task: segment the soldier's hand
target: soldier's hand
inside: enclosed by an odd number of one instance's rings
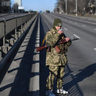
[[[63,30],[59,30],[58,33],[61,34],[63,33]]]
[[[67,42],[71,39],[67,37],[65,39]]]

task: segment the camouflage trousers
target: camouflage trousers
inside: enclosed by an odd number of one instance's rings
[[[63,77],[65,73],[64,69],[65,69],[64,65],[63,67],[61,66],[49,66],[49,71],[50,69],[49,75],[47,79],[47,83],[46,86],[47,90],[52,89],[53,89],[54,83],[54,79],[56,79],[57,89],[61,89],[63,85]]]

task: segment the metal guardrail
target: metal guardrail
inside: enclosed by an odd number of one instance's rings
[[[5,56],[0,62],[0,73],[1,73],[3,69],[6,65],[8,62],[8,60],[9,62],[13,53],[14,55],[14,51],[18,50],[18,49],[26,35],[31,27],[32,25],[34,29],[34,27],[37,21],[37,15],[38,17],[37,13],[28,23],[28,26],[20,37],[19,39],[18,37],[18,39],[15,43],[11,49],[12,50],[9,50],[7,54]]]
[[[0,39],[1,39],[12,31],[16,28],[23,24],[32,18],[35,14],[29,14],[27,15],[18,17],[14,16],[16,17],[9,19],[6,20],[4,17],[2,21],[0,21]]]
[[[33,20],[36,18],[37,14],[29,14],[31,15],[20,16],[22,17],[17,17],[5,20],[4,18],[4,20],[0,22],[1,26],[0,26],[2,31],[4,31],[0,33],[0,34],[1,38],[4,38],[2,39],[4,40],[1,39],[2,43],[0,46],[0,62],[3,58],[8,52],[18,39],[24,32]],[[7,39],[6,35],[7,37],[7,33],[9,36],[10,38]],[[20,27],[19,29],[18,31],[18,27]],[[10,33],[11,33],[13,34],[8,34]]]

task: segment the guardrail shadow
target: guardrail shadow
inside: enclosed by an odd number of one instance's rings
[[[48,76],[49,72],[48,66],[47,68],[46,65],[46,49],[44,49],[40,51],[40,96],[45,96],[46,88],[46,80]],[[40,28],[40,45],[41,45],[45,35],[48,30],[49,30],[46,24],[43,19],[41,19]]]
[[[16,68],[14,68],[8,71],[10,73],[15,71],[16,70],[17,70],[17,74],[14,80],[15,81],[11,83],[4,86],[0,88],[0,92],[2,92],[2,91],[7,89],[11,87],[10,94],[9,92],[8,96],[32,96],[32,94],[39,94],[39,90],[33,91],[32,91],[30,84],[33,85],[30,83],[35,83],[30,81],[30,80],[36,76],[39,76],[39,72],[32,72],[32,65],[36,63],[37,63],[41,62],[39,60],[35,61],[32,59],[33,55],[37,53],[34,53],[35,45],[36,36],[37,28],[37,24],[38,24],[36,21],[36,25],[33,30],[32,34],[30,34],[30,38],[26,49],[24,54],[22,58],[17,58],[16,57],[15,62],[19,60],[20,59],[22,59],[20,63],[20,66]]]
[[[84,96],[78,85],[78,83],[82,81],[84,79],[93,75],[94,73],[95,71],[96,73],[96,63],[92,64],[86,67],[85,69],[79,70],[80,72],[76,75],[74,76],[70,73],[72,72],[68,65],[66,66],[66,70],[69,72],[65,75],[64,79],[65,83],[64,84],[64,88],[67,90],[69,90],[69,96]]]
[[[16,95],[21,96],[32,96],[32,94],[39,94],[39,90],[35,91],[30,91],[33,89],[29,89],[33,86],[30,87],[30,83],[32,85],[31,83],[35,83],[33,82],[31,82],[30,79],[36,76],[39,76],[39,72],[32,72],[32,65],[36,63],[39,63],[39,61],[33,61],[32,56],[33,58],[35,46],[36,35],[37,29],[37,27],[36,25],[32,33],[29,41],[25,52],[23,58],[22,56],[22,61],[21,61],[19,69],[16,77],[14,83],[10,92],[10,95],[8,96],[18,96]],[[18,58],[14,60],[18,60],[21,58]],[[37,25],[37,23],[35,24]],[[24,43],[26,43],[25,41]]]

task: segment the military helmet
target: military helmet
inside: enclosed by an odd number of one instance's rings
[[[53,23],[53,27],[58,26],[62,26],[62,24],[61,19],[57,18],[56,18]]]

